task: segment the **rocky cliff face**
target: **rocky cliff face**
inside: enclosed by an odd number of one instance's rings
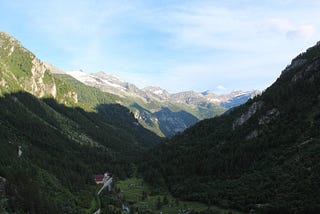
[[[22,47],[19,42],[5,33],[0,33],[0,159],[0,213],[85,213],[90,205],[95,187],[92,176],[98,173],[103,173],[107,169],[123,179],[128,177],[142,153],[160,140],[158,136],[140,126],[127,108],[116,104],[118,97],[83,84],[69,76],[70,82],[57,75],[53,75],[50,71],[50,67],[40,61],[31,53]]]
[[[51,96],[56,99],[57,92],[56,85],[53,78],[47,77],[46,83],[44,79],[45,75],[50,75],[45,72],[49,72],[46,67],[39,59],[35,58],[33,58],[32,63],[31,74],[31,78],[26,82],[25,87],[27,89],[29,86],[31,90],[26,90],[27,91],[36,96],[40,98],[44,97],[45,95],[50,96]]]
[[[248,112],[243,113],[240,117],[235,120],[233,124],[233,129],[235,129],[237,127],[242,125],[250,119],[258,110],[262,107],[263,103],[262,101],[258,101],[258,102],[253,103],[247,111]]]
[[[129,108],[144,127],[154,131],[161,136],[170,136],[185,129],[201,119],[213,117],[220,114],[229,108],[243,103],[251,97],[247,92],[235,93],[228,95],[219,96],[211,92],[202,93],[191,91],[172,94],[159,87],[148,87],[141,89],[131,83],[124,81],[113,75],[109,75],[102,72],[87,74],[82,71],[65,72],[48,63],[43,63],[21,45],[21,43],[6,33],[1,32],[0,35],[0,93],[9,93],[15,91],[26,91],[39,98],[47,97],[51,97],[67,105],[77,104],[78,100],[78,94],[73,91],[62,82],[57,80],[53,74],[68,74],[85,84],[100,89],[101,91],[111,93],[123,97],[120,103]],[[249,95],[240,99],[236,99],[240,93],[244,94]],[[223,106],[224,101],[228,104]]]
[[[67,100],[72,100],[73,103],[77,103],[77,93],[70,91],[63,91],[58,87],[55,79],[50,70],[52,67],[48,64],[42,62],[38,59],[30,52],[22,46],[20,42],[4,32],[0,32],[0,74],[1,72],[0,81],[0,93],[5,93],[19,91],[26,91],[39,98],[47,97],[51,97],[58,100],[63,103]],[[61,96],[57,97],[59,93]]]

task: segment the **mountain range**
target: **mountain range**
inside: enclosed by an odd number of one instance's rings
[[[261,92],[256,90],[250,91],[234,91],[229,94],[222,95],[218,95],[210,91],[203,92],[203,93],[191,91],[182,92],[171,94],[164,89],[150,86],[142,89],[133,84],[120,79],[114,75],[109,75],[102,72],[88,74],[80,70],[78,71],[66,71],[65,73],[85,84],[99,89],[104,92],[114,94],[122,98],[122,104],[131,110],[144,127],[157,133],[161,136],[169,137],[186,129],[200,120],[213,117],[220,114],[229,109],[242,104],[260,93]],[[61,74],[61,71],[56,72]]]
[[[214,206],[237,210],[247,213],[320,213],[320,87],[320,43],[294,58],[276,81],[261,94],[254,92],[234,92],[228,95],[219,96],[209,91],[200,93],[191,91],[172,94],[158,87],[149,87],[141,89],[114,76],[101,73],[89,74],[79,71],[67,73],[52,65],[40,61],[17,40],[4,32],[0,32],[0,196],[0,213],[94,213],[100,203],[96,195],[97,187],[94,181],[94,175],[110,172],[114,173],[114,180],[142,177],[153,191],[146,193],[141,190],[136,196],[137,200],[147,198],[155,202],[157,193],[163,192],[171,196],[166,198],[170,206],[174,204],[167,199],[174,195],[177,204],[181,201],[195,201],[207,204],[208,211],[181,210],[181,212],[212,214],[217,212],[209,209]],[[120,190],[114,189],[115,196],[105,197],[109,205],[102,208],[100,213],[119,213],[124,202],[135,205],[123,197]],[[141,201],[139,208],[143,214],[152,212],[148,207],[144,209],[145,201]],[[159,136],[171,136],[166,139]],[[128,188],[136,188],[129,184]],[[139,187],[145,185],[140,182]]]
[[[131,84],[114,77],[108,76],[108,82],[114,81],[113,86],[118,89],[112,93],[107,92],[102,89],[85,84],[56,67],[40,60],[17,40],[7,33],[0,32],[0,137],[1,148],[0,177],[0,211],[9,210],[16,213],[83,213],[89,209],[95,188],[92,175],[106,171],[112,171],[121,179],[131,176],[137,171],[135,164],[142,155],[161,140],[159,136],[171,136],[196,123],[199,119],[193,114],[198,112],[204,115],[213,115],[218,114],[215,110],[207,114],[206,109],[221,109],[221,114],[225,109],[215,105],[200,103],[207,98],[202,93],[188,92],[171,95],[167,92],[159,88],[149,87],[142,90]],[[97,82],[105,81],[107,74],[99,73],[94,75],[83,74],[89,76],[94,76]],[[181,100],[172,104],[173,99]],[[5,188],[5,196],[1,190]]]

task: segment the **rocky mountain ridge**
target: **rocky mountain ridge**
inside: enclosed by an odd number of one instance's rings
[[[206,118],[210,118],[220,114],[230,108],[243,103],[256,94],[256,91],[248,92],[234,92],[228,95],[223,95],[219,96],[211,92],[202,93],[190,91],[171,94],[165,90],[159,87],[148,87],[141,89],[135,85],[120,79],[114,75],[110,75],[100,72],[89,74],[82,71],[69,71],[65,72],[51,64],[42,62],[22,46],[21,43],[6,33],[1,33],[1,46],[3,50],[1,54],[2,59],[6,61],[6,64],[0,64],[1,68],[0,86],[5,86],[1,89],[4,93],[6,88],[13,88],[26,91],[39,98],[48,97],[52,97],[62,103],[69,105],[74,105],[78,103],[79,97],[83,97],[84,91],[79,94],[68,85],[60,81],[61,78],[79,88],[80,83],[96,88],[104,92],[116,95],[119,103],[125,107],[129,108],[141,125],[163,137],[163,136],[170,137],[201,120]],[[80,82],[78,83],[64,76],[70,75]],[[86,103],[90,107],[94,103]],[[244,93],[243,98],[239,95]],[[59,82],[59,87],[56,86]]]
[[[227,94],[218,95],[213,92],[209,91],[202,92],[188,91],[180,92],[171,94],[167,91],[157,86],[149,86],[141,89],[131,83],[125,81],[114,75],[107,74],[101,71],[96,73],[88,74],[81,70],[76,71],[66,71],[66,74],[70,75],[77,79],[85,84],[95,87],[99,88],[103,91],[126,97],[138,97],[146,102],[150,102],[150,100],[156,100],[160,102],[168,102],[184,104],[191,105],[196,105],[202,102],[204,102],[218,105],[224,103],[231,102],[238,97],[243,96],[247,96],[251,98],[261,93],[261,92],[257,90],[245,91],[237,90],[239,91],[232,91],[231,93]]]
[[[23,47],[20,42],[5,32],[0,32],[0,75],[0,94],[13,91],[26,91],[39,98],[48,97],[52,97],[62,103],[68,104],[77,103],[77,94],[71,90],[64,90],[64,87],[57,88],[57,81],[50,71],[50,68],[46,64],[42,62],[33,54]]]
[[[189,91],[170,94],[167,90],[157,87],[151,86],[140,89],[135,85],[120,79],[114,75],[110,75],[103,72],[88,74],[81,70],[76,71],[66,71],[66,73],[83,83],[101,90],[121,97],[123,105],[129,108],[144,127],[154,131],[160,135],[170,137],[177,133],[182,131],[200,120],[213,117],[220,114],[229,109],[244,103],[249,99],[261,93],[256,90],[244,92],[242,91],[234,91],[229,94],[222,95],[218,95],[212,92],[208,91],[200,93],[200,92]]]

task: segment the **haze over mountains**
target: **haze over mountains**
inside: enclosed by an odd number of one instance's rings
[[[70,75],[82,82],[88,85],[96,87],[103,91],[119,95],[125,97],[136,97],[141,99],[146,102],[150,102],[150,100],[156,100],[162,102],[167,102],[180,103],[194,105],[201,102],[205,102],[224,106],[227,103],[233,103],[233,100],[246,100],[245,96],[252,97],[260,93],[257,91],[234,91],[229,94],[218,95],[210,91],[206,91],[201,93],[192,91],[180,92],[171,94],[164,89],[159,87],[151,86],[140,89],[133,84],[125,81],[121,79],[114,75],[109,75],[103,72],[88,74],[81,70],[77,71],[66,71],[65,73]]]
[[[166,136],[172,136],[197,122],[202,119],[209,118],[218,115],[231,108],[245,103],[249,99],[260,93],[258,90],[248,91],[233,91],[232,93],[223,95],[217,95],[210,91],[199,93],[201,92],[188,91],[171,94],[164,89],[151,86],[141,89],[133,84],[120,79],[113,75],[109,75],[103,72],[88,74],[80,70],[76,71],[66,71],[65,73],[73,77],[83,83],[90,86],[98,88],[102,91],[117,95],[123,98],[123,104],[129,108],[134,112],[136,118],[144,124],[147,129],[154,130],[160,128],[155,132],[163,134]]]

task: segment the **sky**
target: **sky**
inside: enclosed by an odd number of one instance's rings
[[[0,30],[10,34],[19,40],[41,60],[46,61],[64,70],[82,70],[88,73],[103,71],[109,74],[113,74],[140,87],[159,86],[173,93],[186,90],[202,91],[209,90],[221,94],[236,90],[265,89],[273,83],[294,57],[320,40],[320,1],[316,0],[164,0],[6,0],[0,0]]]

